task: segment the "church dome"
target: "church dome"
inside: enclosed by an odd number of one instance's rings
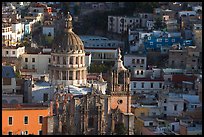
[[[66,30],[64,38],[62,42],[62,45],[59,46],[61,46],[60,49],[67,52],[80,50],[84,51],[84,47],[83,43],[79,37],[79,36],[75,34],[72,30],[72,18],[70,14],[69,13],[68,11],[68,18],[64,21],[66,21]]]

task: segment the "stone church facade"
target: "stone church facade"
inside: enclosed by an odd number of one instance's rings
[[[70,81],[73,84],[85,84],[86,82],[84,79],[85,77],[80,76],[78,80],[76,77],[77,82],[75,83],[73,79],[68,79],[70,69],[65,67],[66,72],[65,83],[58,87],[53,99],[52,103],[53,111],[54,115],[52,121],[53,125],[50,129],[50,134],[80,135],[117,135],[117,126],[120,124],[124,125],[125,132],[123,134],[129,135],[133,135],[134,120],[134,116],[131,112],[131,98],[129,86],[130,82],[130,72],[123,66],[123,62],[121,59],[121,52],[118,48],[118,56],[116,60],[115,65],[109,72],[109,77],[107,81],[108,85],[107,86],[106,94],[102,94],[102,93],[99,89],[95,89],[92,85],[92,91],[85,95],[77,95],[73,96],[69,91],[65,91],[62,86],[66,86],[66,82],[70,85]],[[61,69],[60,66],[53,65],[51,70],[51,74],[55,77],[57,71]],[[86,70],[82,64],[81,68],[78,63],[78,69],[82,70],[79,74],[85,74]],[[80,51],[84,52],[81,48],[76,46]],[[63,77],[63,70],[59,76]],[[55,53],[51,54],[54,56],[59,53]],[[70,26],[68,20],[68,29]],[[66,55],[62,53],[61,55]]]

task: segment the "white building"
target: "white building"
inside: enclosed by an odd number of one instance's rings
[[[183,99],[181,94],[170,93],[168,94],[163,96],[159,103],[162,108],[162,113],[163,111],[164,116],[181,116],[182,113],[184,109],[184,104],[185,100]]]
[[[13,23],[12,26],[13,40],[16,42],[20,42],[22,40],[24,33],[23,34],[24,30],[24,26],[20,23]]]
[[[193,6],[192,9],[193,11],[198,12],[199,10],[202,11],[202,6]]]
[[[96,47],[104,48],[118,48],[123,46],[124,44],[124,42],[116,40],[111,40],[105,37],[95,36],[81,35],[80,37],[83,43],[85,48],[88,47],[98,48]]]
[[[177,13],[179,14],[178,15],[179,17],[184,16],[195,16],[196,14],[196,12],[194,11],[181,11]]]
[[[17,58],[25,53],[25,47],[13,46],[3,46],[2,49],[2,57],[16,57]]]
[[[2,44],[9,45],[11,44],[12,38],[12,29],[11,24],[9,24],[3,23],[2,26]]]
[[[86,53],[91,53],[91,62],[102,62],[100,63],[109,62],[115,62],[115,60],[117,57],[117,48],[94,48],[86,47],[85,50]]]
[[[162,89],[163,91],[163,86],[164,82],[163,78],[159,78],[155,79],[151,78],[131,78],[130,84],[130,88],[132,95],[136,94],[137,93],[157,93],[161,91]]]
[[[145,55],[135,55],[131,54],[133,55],[124,55],[124,66],[131,70],[131,73],[133,77],[145,77],[145,72],[147,64],[147,59]]]
[[[108,16],[108,31],[113,32],[115,32],[121,34],[126,31],[127,31],[129,27],[130,27],[130,28],[135,26],[139,27],[140,23],[140,18],[136,17],[132,17],[120,16]]]
[[[26,53],[22,55],[22,69],[32,69],[36,70],[36,73],[41,74],[49,73],[48,72],[48,65],[50,64],[51,58],[51,54],[49,53]]]

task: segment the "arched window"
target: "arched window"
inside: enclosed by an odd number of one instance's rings
[[[89,117],[88,122],[88,128],[93,128],[94,126],[94,118],[93,117]]]
[[[124,72],[120,72],[118,75],[118,84],[124,84]]]

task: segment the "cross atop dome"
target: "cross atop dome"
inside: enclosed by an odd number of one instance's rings
[[[72,15],[71,17],[70,13],[69,11],[67,16],[66,23],[66,28],[68,28],[68,32],[71,32],[72,30]]]

